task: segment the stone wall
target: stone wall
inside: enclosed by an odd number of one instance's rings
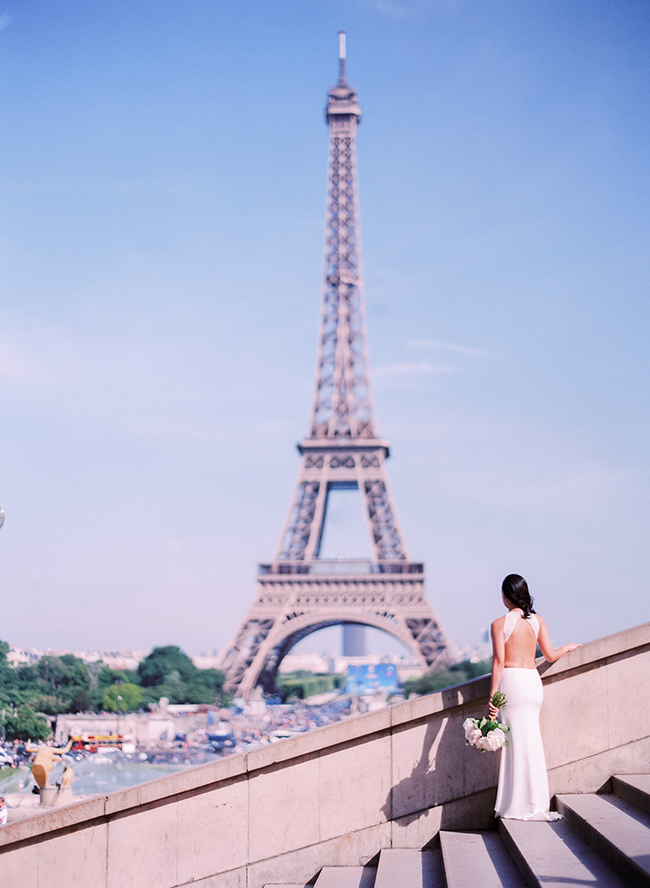
[[[196,769],[43,814],[0,830],[0,884],[20,888],[47,888],[67,883],[100,888],[171,888],[192,883],[207,888],[259,888],[268,882],[305,882],[324,865],[359,865],[386,847],[424,847],[441,828],[479,828],[491,825],[499,755],[482,754],[464,745],[461,724],[467,716],[484,713],[490,680],[481,679]],[[583,646],[552,666],[541,664],[545,689],[542,723],[552,792],[594,791],[604,784],[611,774],[649,772],[650,762],[650,623]]]

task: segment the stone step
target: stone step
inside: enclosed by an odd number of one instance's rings
[[[613,792],[618,796],[647,812],[650,813],[650,775],[619,775],[612,777],[612,782]]]
[[[314,888],[374,888],[377,869],[374,867],[356,867],[334,866],[322,868],[314,885]]]
[[[597,886],[601,888],[626,888],[630,884],[605,861],[586,839],[579,835],[564,821],[549,822],[531,821],[498,820],[499,833],[528,885],[534,888],[576,888],[580,886]]]
[[[526,888],[526,883],[499,835],[495,832],[454,832],[440,831],[440,838],[447,888],[468,888],[468,886],[480,886],[480,888]]]
[[[558,808],[571,826],[583,836],[633,884],[650,886],[650,815],[626,800],[613,795],[565,795],[557,797]]]
[[[441,855],[439,851],[424,851],[405,849],[386,849],[381,851],[379,861],[374,888],[445,888],[445,882]]]

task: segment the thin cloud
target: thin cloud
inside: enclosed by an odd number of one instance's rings
[[[59,384],[66,381],[65,376],[58,368],[49,367],[43,362],[35,360],[23,351],[5,343],[0,343],[0,379],[13,382]]]
[[[193,441],[220,441],[235,440],[237,436],[235,431],[225,432],[221,429],[193,427],[190,423],[175,423],[171,421],[157,421],[137,423],[130,427],[131,431],[142,437],[175,439]]]
[[[447,351],[455,353],[478,357],[492,357],[491,353],[483,350],[468,346],[434,340],[411,340],[407,342],[407,348],[430,348]]]
[[[452,367],[441,365],[435,365],[428,362],[403,362],[376,368],[373,372],[373,376],[384,377],[398,376],[409,374],[425,374],[429,375],[433,374],[438,375],[452,374],[458,372]]]
[[[632,472],[601,465],[574,466],[573,471],[567,471],[566,467],[552,464],[543,464],[540,459],[534,472],[528,464],[515,466],[509,470],[487,469],[483,471],[449,473],[440,477],[441,481],[456,497],[494,507],[518,511],[523,509],[542,508],[559,505],[583,511],[593,508],[608,491],[629,483],[633,478]]]
[[[383,15],[389,16],[393,18],[407,18],[412,14],[412,10],[402,3],[392,2],[392,0],[364,0],[363,5],[364,5]]]
[[[432,11],[445,14],[454,14],[467,5],[467,0],[357,0],[361,5],[371,9],[380,14],[395,18],[402,19],[428,13]]]
[[[5,29],[11,25],[12,21],[12,16],[8,13],[2,13],[0,16],[0,30]]]

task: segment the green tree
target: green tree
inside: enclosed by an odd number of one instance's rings
[[[103,697],[103,706],[104,710],[112,712],[127,712],[136,710],[140,707],[142,700],[142,689],[137,685],[130,683],[125,683],[121,684],[113,684],[105,690]],[[122,700],[117,700],[119,695]]]
[[[44,740],[50,736],[51,730],[46,720],[41,716],[36,714],[32,708],[25,704],[6,716],[4,723],[7,740],[35,741]]]
[[[194,677],[187,685],[186,692],[187,702],[213,704],[217,697],[221,698],[223,695],[223,686],[225,678],[224,674],[219,670],[211,668],[209,669],[197,669]]]
[[[73,691],[69,707],[70,712],[74,713],[83,712],[88,712],[93,708],[94,698],[90,690],[80,687],[76,687]]]
[[[138,672],[140,683],[143,687],[152,687],[166,684],[175,681],[188,682],[192,680],[198,670],[188,655],[175,645],[170,645],[162,647],[155,647],[148,656],[141,661],[138,666]]]
[[[99,688],[104,689],[114,684],[125,683],[130,681],[134,683],[132,678],[127,675],[126,671],[113,669],[107,666],[104,666],[97,676],[97,684]]]
[[[408,679],[405,683],[405,693],[407,697],[412,693],[419,695],[429,694],[442,689],[463,683],[474,678],[491,672],[491,660],[472,662],[467,660],[454,664],[446,669],[433,670],[418,678]]]
[[[44,693],[52,694],[61,688],[66,671],[66,666],[63,662],[60,657],[52,655],[44,655],[36,664],[35,669],[38,682]]]
[[[3,702],[12,702],[19,685],[17,671],[7,659],[10,647],[7,641],[0,641],[0,697]]]
[[[61,656],[45,655],[32,667],[22,667],[18,679],[23,681],[30,692],[31,702],[39,709],[47,713],[56,715],[61,712],[76,711],[87,708],[93,703],[90,695],[91,677],[89,670],[82,660],[71,654],[65,654]]]
[[[62,686],[68,688],[82,688],[88,690],[91,685],[91,677],[90,672],[86,664],[79,658],[71,654],[65,654],[59,657],[65,668],[65,672],[62,681]]]
[[[29,704],[30,704],[39,711],[48,715],[58,715],[62,710],[62,703],[60,698],[55,694],[38,694],[30,696]]]
[[[212,703],[218,698],[223,699],[224,674],[216,669],[199,670],[193,662],[178,646],[170,645],[156,648],[138,665],[139,682],[145,690],[144,702],[149,705],[153,704],[161,697],[166,697],[173,703]]]

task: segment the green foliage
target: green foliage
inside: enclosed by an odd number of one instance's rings
[[[61,700],[55,695],[34,694],[31,698],[30,702],[41,712],[47,715],[57,715],[61,710]]]
[[[220,671],[212,668],[210,669],[196,669],[194,676],[187,684],[185,694],[188,702],[209,704],[214,703],[217,697],[221,697],[223,692],[224,674]]]
[[[62,681],[62,687],[67,688],[82,688],[88,690],[91,685],[91,678],[89,670],[85,663],[80,659],[71,654],[61,655],[60,659],[65,667],[65,672]]]
[[[462,683],[490,672],[491,668],[491,660],[479,661],[475,663],[467,660],[453,665],[447,669],[433,670],[418,678],[408,679],[405,683],[405,694],[407,698],[412,693],[419,695],[429,694],[442,689]]]
[[[36,713],[31,707],[25,705],[8,714],[4,721],[4,725],[7,740],[20,740],[25,741],[29,740],[36,741],[47,739],[51,733],[50,727],[44,718]]]
[[[190,658],[176,645],[170,645],[163,647],[155,647],[150,654],[141,661],[138,666],[139,683],[144,687],[151,687],[178,681],[185,682],[190,681],[198,670]]]
[[[277,676],[276,683],[284,700],[294,697],[302,699],[318,694],[325,693],[336,688],[340,688],[345,682],[345,676],[336,674],[316,674],[302,669],[291,673],[285,673]]]
[[[118,670],[113,669],[105,665],[98,674],[97,677],[97,687],[104,690],[114,684],[132,682],[133,684],[132,678],[128,676],[126,671]]]
[[[104,710],[112,712],[128,712],[136,710],[140,708],[142,701],[142,689],[137,685],[130,683],[124,683],[120,684],[113,684],[105,690],[103,697],[103,706]]]
[[[165,696],[172,703],[214,703],[217,698],[223,698],[223,689],[224,675],[217,669],[199,670],[193,662],[178,646],[170,645],[156,648],[138,665],[139,684],[147,690],[144,697],[145,702],[152,703]]]
[[[74,689],[70,700],[69,711],[73,713],[87,712],[93,709],[95,697],[89,690],[79,687]]]
[[[43,656],[35,665],[22,665],[15,669],[7,660],[9,644],[0,640],[0,705],[6,708],[28,706],[34,712],[39,711],[49,715],[63,713],[105,709],[116,712],[118,695],[123,696],[122,709],[128,711],[157,702],[160,697],[166,697],[173,703],[213,703],[217,700],[225,701],[223,690],[224,674],[214,669],[200,670],[177,645],[156,648],[140,663],[137,671],[112,669],[101,662],[89,667],[72,654]],[[126,686],[137,689],[137,694],[131,690],[125,691]]]
[[[66,666],[59,657],[51,655],[45,655],[38,661],[34,667],[39,685],[43,688],[45,692],[59,690],[62,686],[64,677],[66,673]]]

